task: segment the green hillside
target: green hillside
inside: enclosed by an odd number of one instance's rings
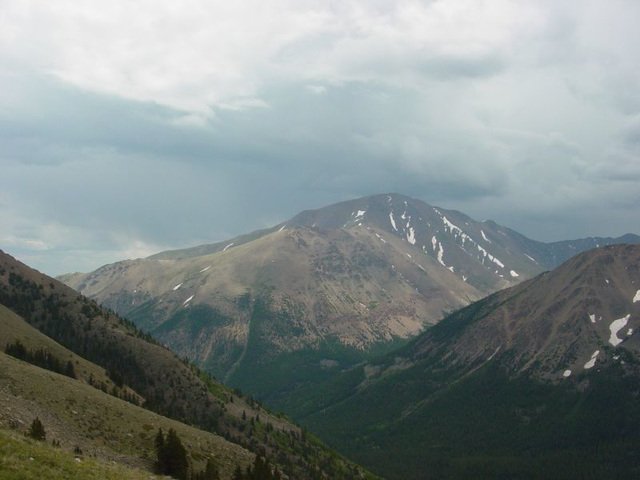
[[[55,448],[49,444],[28,439],[14,431],[0,429],[0,480],[66,480],[70,479],[79,480],[145,480],[162,478],[145,471],[126,467],[122,465],[88,458],[80,459],[77,455],[60,448]]]
[[[162,419],[192,425],[192,435],[180,427],[162,426],[164,432],[173,427],[182,437],[182,430],[193,453],[194,465],[206,462],[206,457],[228,445],[225,471],[245,463],[256,455],[264,456],[290,478],[314,478],[319,475],[330,478],[372,477],[367,472],[338,454],[280,415],[273,414],[251,399],[232,391],[158,344],[131,324],[57,281],[34,271],[0,251],[0,303],[25,320],[29,325],[20,324],[19,318],[3,309],[2,325],[7,327],[1,337],[7,345],[20,340],[31,355],[39,344],[63,363],[70,361],[78,370],[75,380],[4,356],[8,371],[14,368],[29,368],[39,372],[36,377],[19,372],[0,378],[0,386],[15,405],[36,404],[46,413],[70,423],[82,419],[76,427],[78,438],[88,438],[100,446],[142,461],[145,468],[151,468],[153,436]],[[94,404],[99,405],[82,416],[77,405],[89,408]],[[67,386],[73,393],[66,394],[58,384]],[[32,421],[28,414],[16,423]]]

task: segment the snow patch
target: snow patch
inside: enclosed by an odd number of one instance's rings
[[[515,277],[519,277],[519,274],[513,270],[511,270],[510,273],[511,276],[515,278]]]
[[[481,234],[483,238],[486,242],[491,243],[491,242],[487,237],[482,229],[481,230]]]
[[[627,323],[630,318],[630,314],[626,315],[626,316],[619,319],[615,320],[611,323],[609,328],[611,333],[609,341],[614,347],[618,345],[623,341],[617,335],[619,331],[623,329],[627,324]]]
[[[584,368],[586,369],[590,369],[594,367],[595,365],[598,354],[599,356],[600,351],[598,350],[596,350],[592,355],[590,360],[589,361],[585,363]]]
[[[415,232],[413,228],[414,227],[410,227],[408,232],[407,233],[407,241],[413,245],[415,245],[416,241],[415,236]]]
[[[635,303],[639,301],[640,301],[640,290],[638,290],[635,295],[633,299],[633,303]]]
[[[386,243],[385,239],[377,233],[374,233],[374,235],[384,243]]]
[[[591,323],[596,323],[596,318],[595,314],[589,314],[589,316]]]
[[[193,299],[195,295],[191,295],[188,299],[183,302],[183,305],[185,305]]]
[[[502,268],[504,268],[504,264],[497,258],[487,252],[484,248],[477,244],[476,245],[476,246],[478,250],[485,258],[490,258],[488,259]]]
[[[285,229],[286,225],[286,224],[282,226],[278,231],[279,232],[283,231]],[[314,225],[315,227],[315,224]]]
[[[393,216],[393,212],[389,212],[389,216],[391,224],[394,230],[397,231],[397,229],[395,221]]]
[[[497,348],[493,353],[487,360],[487,362],[493,359],[497,353],[498,353],[501,348],[501,345],[497,347]]]
[[[359,217],[365,216],[364,215],[366,212],[366,210],[358,210],[357,214],[356,215],[356,220]]]
[[[537,264],[538,262],[532,257],[526,254],[525,255],[526,257],[532,261]]]
[[[629,328],[627,332],[627,336],[631,336],[633,333],[633,328]]]
[[[179,289],[183,284],[184,283],[181,283],[173,287],[173,291],[175,291]]]
[[[439,250],[437,254],[437,259],[440,264],[446,267],[446,266],[443,260],[443,256],[444,252],[441,242],[438,242]]]
[[[412,258],[412,256],[408,253],[405,254],[410,258]]]
[[[233,242],[224,247],[223,252],[224,252],[229,248],[235,244]]]
[[[565,370],[563,374],[563,377],[567,378],[568,377],[572,374],[572,371],[570,370]]]
[[[605,278],[606,283],[609,284],[610,283],[609,279]]]
[[[206,267],[199,272],[200,273],[202,273],[206,271],[212,267],[210,266],[208,266]]]
[[[434,252],[436,249],[437,243],[438,243],[436,238],[434,235],[431,240],[432,240],[432,244]]]

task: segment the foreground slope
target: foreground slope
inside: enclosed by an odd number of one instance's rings
[[[82,456],[125,465],[149,471],[153,470],[155,458],[155,436],[160,428],[165,432],[173,428],[187,447],[190,462],[195,471],[204,470],[206,458],[213,458],[223,478],[230,478],[238,465],[244,468],[252,463],[254,456],[250,451],[219,436],[164,417],[110,395],[81,381],[76,380],[43,369],[0,353],[0,366],[3,376],[0,386],[0,401],[4,408],[0,415],[0,424],[5,428],[14,428],[23,433],[36,416],[43,422],[48,442],[57,441],[63,450],[82,452]]]
[[[138,400],[148,410],[217,434],[255,453],[268,456],[290,477],[310,478],[318,472],[333,478],[349,478],[354,474],[366,474],[284,419],[265,410],[252,400],[237,395],[186,362],[182,361],[167,349],[156,344],[129,323],[59,282],[31,269],[0,251],[0,303],[58,344],[50,347],[65,359],[76,361],[75,355],[98,365],[91,368],[78,359],[78,379],[72,381],[102,394],[91,386],[86,387],[86,374],[99,368],[104,369],[95,375],[108,376],[111,383],[104,382],[104,390],[138,404]],[[30,332],[9,314],[3,320],[10,317],[19,338],[27,342],[45,342],[43,338]],[[29,400],[40,401],[38,387],[33,387],[27,396]],[[99,378],[94,377],[91,383],[97,383]]]
[[[45,443],[25,438],[22,434],[8,430],[0,429],[0,478],[7,480],[19,479],[24,480],[65,480],[69,479],[80,480],[145,480],[163,478],[148,474],[150,472],[87,458],[77,461],[77,456],[63,449],[54,447]]]
[[[291,399],[291,408],[304,423],[318,431],[323,438],[380,474],[393,478],[637,478],[640,474],[640,412],[636,406],[640,388],[640,337],[635,333],[640,325],[640,245],[623,245],[600,248],[577,256],[556,269],[510,289],[495,294],[454,313],[393,355],[350,371],[314,391],[301,392]]]
[[[493,222],[478,222],[460,212],[434,207],[402,195],[392,194],[366,197],[306,212],[272,228],[216,244],[160,253],[149,258],[106,265],[92,273],[62,276],[66,283],[137,323],[164,343],[220,378],[279,406],[291,391],[326,378],[377,353],[387,351],[424,330],[446,314],[488,294],[531,277],[582,250],[621,239],[590,239],[549,244],[534,241]],[[639,241],[638,237],[630,236],[627,241]]]

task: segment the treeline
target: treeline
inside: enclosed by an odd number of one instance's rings
[[[71,360],[65,363],[43,348],[29,351],[18,339],[13,344],[6,344],[5,353],[16,358],[40,367],[75,379],[76,377],[74,366]]]
[[[103,381],[98,382],[94,379],[93,374],[91,374],[88,380],[88,384],[93,387],[100,390],[105,393],[120,399],[137,406],[141,406],[138,398],[134,393],[129,393],[122,383],[119,388],[116,384],[110,390],[107,384]]]

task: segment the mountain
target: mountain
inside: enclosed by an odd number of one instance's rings
[[[39,416],[63,446],[76,445],[100,458],[122,461],[137,467],[150,467],[156,430],[174,428],[184,439],[194,464],[203,464],[210,455],[217,461],[224,478],[230,478],[235,466],[249,464],[256,455],[265,456],[290,478],[314,478],[318,475],[334,478],[371,477],[368,473],[331,450],[305,431],[281,416],[269,412],[251,398],[229,389],[139,331],[132,324],[59,282],[28,267],[0,251],[0,338],[6,346],[6,352],[28,363],[0,353],[0,392],[3,408],[0,414],[1,426],[23,429],[34,415]]]
[[[445,315],[488,294],[531,277],[584,249],[622,239],[594,239],[548,244],[534,241],[493,222],[478,222],[459,212],[434,207],[402,195],[390,194],[362,198],[306,212],[272,228],[237,237],[226,242],[161,253],[145,259],[125,261],[107,265],[91,273],[66,275],[61,279],[84,294],[125,316],[164,344],[193,361],[212,374],[279,407],[291,391],[319,381],[353,365],[394,348],[440,320]],[[640,241],[640,237],[630,236],[624,240]]]
[[[640,338],[636,333],[640,323],[640,245],[618,245],[598,248],[572,258],[554,270],[494,294],[452,314],[402,348],[378,360],[350,370],[313,389],[299,390],[289,400],[293,415],[335,447],[385,477],[402,479],[461,478],[559,479],[640,478],[640,410],[636,407],[640,388]]]

